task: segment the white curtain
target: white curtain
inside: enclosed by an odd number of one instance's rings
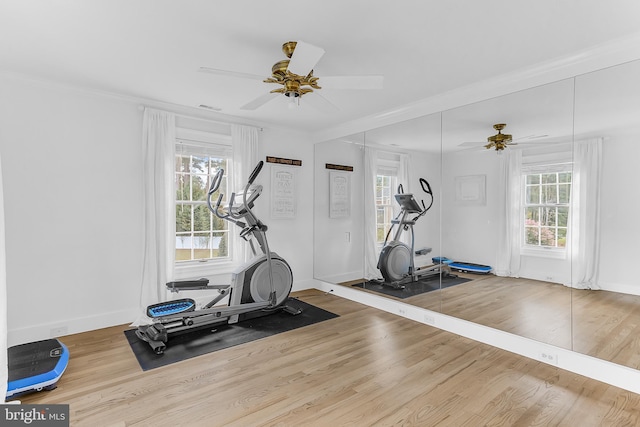
[[[518,277],[520,268],[520,250],[522,230],[521,226],[522,220],[521,206],[522,196],[522,152],[518,150],[509,150],[502,153],[500,164],[500,189],[504,202],[500,214],[501,226],[498,237],[498,247],[495,273],[499,276]]]
[[[376,187],[376,178],[378,166],[378,153],[376,149],[371,147],[364,147],[364,158],[364,237],[365,241],[364,272],[364,278],[368,280],[375,279],[381,277],[377,266],[378,258],[378,254],[376,230],[376,199],[375,195]]]
[[[143,228],[144,235],[142,280],[140,294],[140,317],[132,324],[135,326],[146,322],[147,318],[145,313],[147,305],[166,300],[165,284],[174,279],[175,247],[175,211],[173,202],[175,198],[173,170],[175,159],[175,114],[145,107],[143,119],[142,151],[143,155]]]
[[[598,269],[600,254],[600,188],[602,153],[602,138],[589,140],[575,141],[573,152],[573,190],[571,198],[571,227],[570,231],[571,251],[571,282],[572,287],[583,289],[602,289],[598,283]]]
[[[2,173],[0,166],[0,391],[3,397],[6,393],[8,382],[8,366],[7,343],[7,300],[6,277],[6,259],[5,236],[5,222],[3,196]]]
[[[254,127],[242,125],[232,124],[231,130],[233,153],[233,158],[232,173],[233,179],[231,191],[240,192],[246,184],[250,174],[257,163],[257,155],[259,140],[259,129]],[[243,239],[238,238],[236,241],[240,241],[240,244],[234,245],[233,255],[233,259],[243,262],[251,258],[252,254],[248,245]]]

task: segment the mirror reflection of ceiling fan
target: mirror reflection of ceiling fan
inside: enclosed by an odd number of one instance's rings
[[[521,144],[525,144],[534,139],[544,138],[549,135],[531,135],[526,137],[518,138],[515,143],[511,134],[503,134],[502,130],[506,127],[505,123],[493,124],[493,128],[498,131],[498,133],[487,138],[487,143],[483,142],[466,142],[459,145],[460,146],[477,146],[481,145],[488,149],[495,149],[495,151],[500,152],[509,146],[513,146]]]
[[[338,107],[317,93],[321,88],[347,90],[368,90],[383,89],[383,76],[378,75],[362,76],[330,76],[318,77],[313,75],[313,69],[324,54],[324,49],[302,41],[290,41],[283,44],[282,49],[287,59],[279,61],[273,65],[271,76],[266,79],[262,76],[240,72],[229,71],[206,67],[200,67],[198,71],[219,75],[258,80],[280,86],[240,107],[245,110],[255,110],[281,94],[289,98],[292,107],[299,105],[302,96],[308,94],[304,100],[321,110],[329,112],[338,110]]]

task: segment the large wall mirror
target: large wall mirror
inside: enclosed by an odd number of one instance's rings
[[[573,289],[573,350],[640,370],[640,281],[634,267],[640,258],[640,223],[637,216],[640,211],[640,188],[636,174],[640,158],[640,60],[575,77],[575,145],[588,155],[593,151],[593,159],[589,167],[593,172],[588,183],[590,197],[578,206],[588,215],[588,240],[574,242],[576,257],[585,258],[588,263],[583,268],[573,266],[574,281],[588,289]]]
[[[442,218],[443,254],[456,262],[492,266],[493,274],[484,275],[459,273],[471,281],[446,289],[442,294],[442,312],[453,316],[564,348],[571,348],[571,273],[570,250],[567,238],[572,149],[573,105],[573,80],[569,79],[510,94],[443,112],[443,151],[442,155],[443,187]],[[489,138],[501,134],[511,135],[511,142],[503,146],[498,143],[487,147]]]
[[[364,237],[362,191],[363,187],[364,143],[364,132],[316,144],[314,150],[314,278],[331,283],[343,283],[358,279],[363,277]]]
[[[640,223],[634,219],[640,208],[640,191],[632,174],[640,157],[640,60],[610,68],[388,126],[347,138],[349,142],[329,141],[316,145],[316,207],[315,278],[349,287],[375,274],[375,255],[370,255],[370,228],[376,227],[379,241],[383,223],[398,213],[393,197],[399,180],[406,182],[403,190],[425,200],[417,180],[424,178],[433,188],[434,206],[414,223],[415,248],[430,247],[432,252],[415,258],[417,267],[432,264],[437,256],[464,263],[492,266],[491,275],[454,271],[460,280],[451,281],[438,274],[431,291],[418,295],[385,295],[394,299],[640,370],[640,343],[637,328],[640,323],[640,285],[631,266],[639,254]],[[351,175],[352,204],[351,220],[328,218],[330,179],[325,164],[331,156],[342,159],[354,157],[353,164],[359,166]],[[364,208],[372,203],[366,197],[372,152],[378,179],[376,216],[372,216]],[[512,144],[500,150],[486,148],[488,137],[499,133],[512,135]],[[335,245],[329,245],[334,253],[325,255],[322,248],[329,238],[346,245],[346,233],[350,233],[352,249],[337,254]],[[502,130],[493,128],[498,124],[507,124]]]

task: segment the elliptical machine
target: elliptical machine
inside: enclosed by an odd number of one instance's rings
[[[417,202],[412,193],[404,193],[402,184],[398,185],[398,190],[394,197],[401,208],[400,212],[391,222],[391,226],[385,237],[384,243],[379,258],[377,266],[384,279],[380,284],[398,289],[403,289],[405,285],[435,275],[452,276],[449,266],[444,264],[438,264],[427,267],[416,269],[414,261],[414,255],[425,255],[431,252],[432,248],[425,248],[415,251],[414,245],[415,239],[413,226],[420,217],[424,216],[434,203],[434,198],[432,190],[428,182],[421,177],[419,181],[423,191],[429,195],[431,200],[427,207],[422,199],[421,202],[422,206]],[[411,247],[399,240],[403,231],[410,231]],[[394,227],[397,226],[393,239],[388,241]],[[412,218],[409,216],[413,214],[418,214]]]
[[[252,185],[264,165],[261,160],[252,172],[242,193],[232,193],[226,207],[222,210],[221,205],[224,194],[220,193],[214,206],[211,200],[212,195],[218,190],[222,181],[224,170],[220,168],[215,175],[208,191],[207,204],[211,212],[218,217],[234,224],[241,228],[240,237],[249,242],[254,258],[232,272],[231,284],[225,285],[210,285],[208,279],[170,282],[165,285],[172,292],[195,290],[218,290],[218,295],[200,309],[196,309],[196,302],[191,298],[178,299],[148,306],[147,315],[153,319],[153,324],[139,326],[136,332],[137,337],[150,345],[156,354],[163,354],[171,335],[222,324],[231,324],[283,310],[293,315],[301,313],[300,309],[286,304],[293,285],[293,277],[291,269],[287,262],[274,252],[270,251],[266,236],[267,226],[256,217],[252,210],[255,201],[262,193],[262,185]],[[214,306],[226,296],[230,297],[228,305]],[[257,253],[252,238],[256,240],[262,253]]]

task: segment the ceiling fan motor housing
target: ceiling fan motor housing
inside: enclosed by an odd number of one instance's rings
[[[502,134],[501,130],[505,128],[507,124],[500,123],[493,126],[498,132],[497,134],[489,137],[486,140],[490,143],[485,146],[487,148],[495,147],[496,152],[504,149],[512,140],[512,135],[508,134]]]

